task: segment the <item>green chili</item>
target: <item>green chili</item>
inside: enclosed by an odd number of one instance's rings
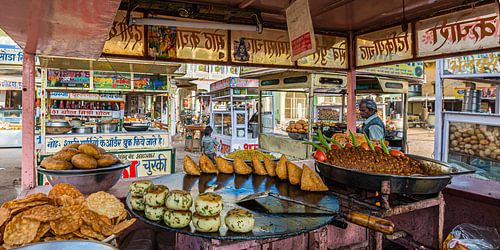
[[[305,144],[312,145],[312,146],[326,154],[327,153],[325,149],[326,148],[324,148],[317,144],[313,142],[303,142],[303,144]]]
[[[325,137],[327,141],[336,145],[340,148],[344,148],[343,147],[339,142],[332,138]]]
[[[384,153],[388,155],[390,154],[389,151],[384,142],[384,140],[382,137],[380,140],[381,147]]]
[[[350,135],[352,142],[352,143],[354,147],[358,147],[359,146],[354,135],[350,129],[349,131]]]
[[[318,134],[319,140],[328,151],[331,151],[331,148],[327,141],[326,142],[325,138],[322,133],[321,129],[318,128]]]
[[[366,134],[364,134],[364,136],[370,149],[372,150],[370,151],[375,151],[374,147],[370,140]]]

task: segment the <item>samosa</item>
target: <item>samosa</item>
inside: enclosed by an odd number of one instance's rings
[[[287,162],[287,166],[288,178],[289,182],[293,185],[297,185],[301,183],[302,170],[300,167],[295,164],[291,162]]]
[[[287,180],[288,179],[287,168],[287,163],[288,161],[284,155],[281,156],[276,168],[276,174],[279,178],[283,180]]]
[[[303,170],[301,180],[301,190],[308,191],[328,191],[328,188],[324,183],[319,175],[308,167],[309,166],[303,165]]]
[[[246,174],[251,174],[253,170],[252,167],[248,166],[241,158],[237,157],[234,160],[234,170],[237,174],[248,175]]]
[[[197,176],[201,175],[201,171],[200,169],[190,156],[186,155],[183,160],[183,168],[185,172],[189,175],[197,175]]]
[[[268,175],[266,170],[264,166],[260,160],[255,156],[253,157],[252,158],[252,163],[253,169],[255,174],[260,175]]]
[[[234,171],[233,165],[223,158],[216,156],[215,155],[216,166],[219,172],[221,173],[228,174],[232,174]]]
[[[276,176],[276,163],[273,161],[267,158],[264,158],[264,164],[267,174],[272,177]]]
[[[200,168],[203,173],[217,173],[217,169],[216,167],[210,158],[206,155],[202,153],[200,157]]]

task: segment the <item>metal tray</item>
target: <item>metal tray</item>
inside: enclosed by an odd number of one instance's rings
[[[107,167],[92,169],[81,169],[59,170],[49,170],[38,166],[37,169],[38,172],[43,174],[55,176],[68,176],[92,174],[101,174],[111,172],[118,170],[128,168],[126,167],[130,166],[130,162],[124,162],[122,163],[118,163]]]
[[[183,173],[175,173],[177,174],[166,175],[152,180],[154,184],[166,185],[170,190],[179,189],[190,191],[194,199],[199,193],[203,193],[209,188],[213,188],[215,192],[221,195],[224,201],[224,207],[221,213],[221,227],[218,233],[205,233],[197,232],[192,225],[182,229],[176,229],[166,226],[163,221],[155,222],[146,219],[143,211],[138,211],[132,210],[130,203],[130,192],[127,197],[126,204],[133,215],[148,224],[170,231],[204,238],[222,240],[252,240],[268,238],[276,238],[289,237],[308,232],[319,228],[330,223],[338,217],[331,214],[269,214],[262,211],[251,209],[255,216],[255,226],[252,232],[248,233],[235,233],[228,230],[224,223],[224,217],[230,209],[242,207],[235,202],[249,195],[259,192],[270,191],[287,197],[339,211],[339,202],[335,196],[327,192],[308,192],[300,190],[300,187],[291,185],[288,181],[284,181],[267,176],[249,175],[230,175],[226,174],[212,175],[204,174],[200,176],[190,176]]]
[[[316,167],[318,172],[323,176],[330,180],[344,184],[355,188],[359,188],[372,191],[381,191],[381,186],[383,181],[390,181],[390,193],[407,194],[434,194],[439,192],[447,186],[451,181],[453,175],[459,174],[458,170],[445,163],[428,158],[414,155],[407,155],[407,156],[423,163],[426,168],[430,168],[441,171],[444,175],[430,176],[417,175],[411,176],[402,176],[386,174],[381,174],[366,172],[344,168],[321,162],[316,161]]]
[[[278,162],[282,154],[280,153],[267,151],[265,150],[260,150],[260,149],[258,150],[264,153],[270,154],[276,158],[272,161],[277,162]],[[227,157],[230,153],[220,156],[224,159],[232,163],[234,162],[234,159],[228,158]],[[252,161],[250,160],[245,160],[244,162],[251,165],[252,163]],[[261,160],[261,163],[264,163],[264,160]]]
[[[127,131],[131,132],[138,131],[146,131],[150,128],[149,127],[148,125],[124,125],[124,129]]]

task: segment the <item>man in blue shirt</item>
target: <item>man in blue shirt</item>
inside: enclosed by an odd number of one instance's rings
[[[215,164],[215,147],[219,147],[220,145],[216,140],[211,137],[212,131],[214,130],[210,127],[212,126],[207,126],[204,131],[203,133],[202,142],[202,150]]]
[[[382,120],[377,113],[377,106],[375,102],[371,99],[362,99],[359,104],[359,108],[360,114],[362,118],[366,119],[363,124],[362,133],[364,133],[371,139],[375,139],[379,140],[385,137],[385,126]]]

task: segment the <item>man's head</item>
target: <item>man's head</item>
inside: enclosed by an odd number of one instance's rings
[[[203,131],[203,135],[206,136],[211,136],[213,129],[212,130],[211,126],[206,126],[205,130]]]
[[[375,102],[371,99],[362,99],[359,104],[359,108],[360,114],[362,118],[366,119],[373,115],[373,114],[377,112],[377,106]]]

